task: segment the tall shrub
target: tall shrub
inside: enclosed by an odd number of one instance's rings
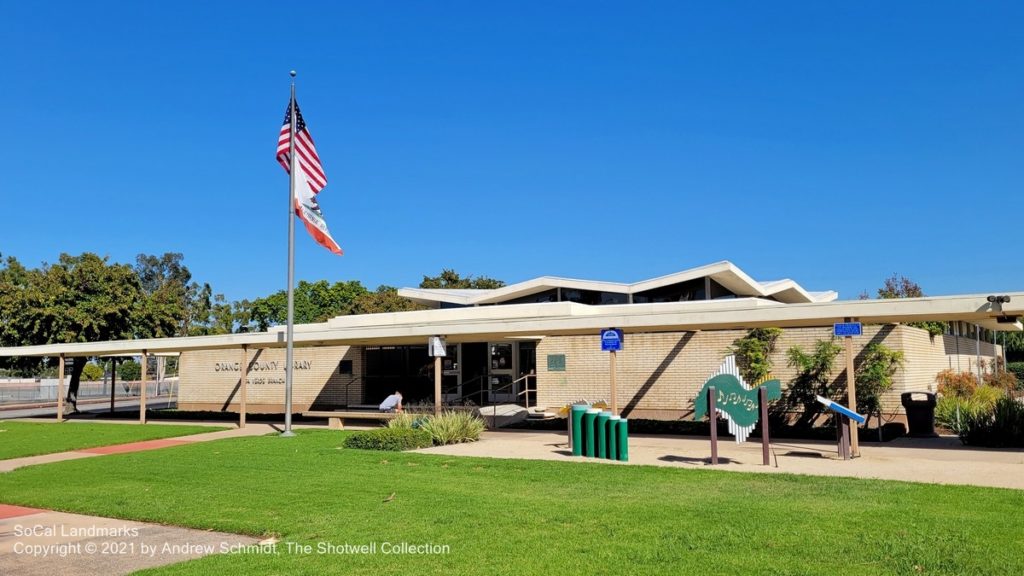
[[[950,396],[964,398],[971,396],[977,387],[977,380],[974,374],[967,372],[961,372],[950,369],[939,372],[936,376],[936,381],[939,394],[946,396]]]
[[[756,328],[748,331],[745,336],[734,341],[730,352],[736,356],[738,366],[744,380],[750,385],[758,384],[770,376],[773,364],[771,356],[775,349],[776,342],[783,332],[781,328]]]
[[[816,400],[815,395],[830,397],[833,392],[830,385],[836,358],[843,348],[832,338],[828,340],[818,340],[812,353],[808,353],[796,346],[790,348],[787,352],[787,365],[796,369],[798,374],[791,380],[785,400],[780,406],[789,409],[798,407],[802,409],[802,414],[796,425],[801,426],[809,426],[820,412],[821,406]]]
[[[904,353],[887,347],[879,343],[872,343],[864,348],[861,362],[856,371],[856,390],[857,410],[865,415],[880,414],[881,408],[880,403],[881,395],[892,389],[894,375],[904,365]]]

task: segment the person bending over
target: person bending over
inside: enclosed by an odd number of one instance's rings
[[[400,391],[395,391],[395,393],[389,396],[380,404],[379,409],[382,412],[397,412],[401,413],[403,411],[402,404],[402,395]]]

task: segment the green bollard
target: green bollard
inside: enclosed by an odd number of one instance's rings
[[[608,436],[607,431],[607,425],[611,412],[603,411],[596,416],[595,424],[597,440],[597,445],[596,458],[607,459],[607,440]]]
[[[590,408],[585,412],[583,421],[584,437],[585,435],[584,444],[585,442],[584,456],[589,457],[594,457],[595,451],[596,438],[595,423],[597,415],[602,410]]]
[[[570,425],[572,456],[580,456],[583,452],[583,416],[587,409],[587,406],[579,405],[572,405],[570,415]]]
[[[614,460],[618,458],[617,441],[617,426],[622,417],[613,415],[609,417],[607,424],[607,439],[608,443],[607,448],[607,459]]]
[[[628,422],[626,418],[621,418],[616,426],[617,432],[617,437],[618,461],[628,462]]]

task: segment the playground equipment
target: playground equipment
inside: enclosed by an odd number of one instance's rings
[[[569,423],[572,455],[623,461],[628,461],[628,419],[613,415],[608,411],[581,405],[575,405],[571,407]]]
[[[850,439],[851,435],[850,426],[851,419],[860,425],[866,421],[866,417],[857,413],[849,408],[819,395],[815,399],[837,415],[836,419],[837,429],[838,455],[841,459],[847,460],[853,457],[851,450]]]

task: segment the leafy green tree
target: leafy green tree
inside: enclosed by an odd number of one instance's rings
[[[894,273],[891,277],[885,279],[882,287],[877,290],[877,298],[882,299],[915,298],[925,297],[925,293],[917,283],[902,275]],[[946,322],[932,321],[907,323],[908,325],[926,330],[932,336],[942,335],[946,332],[947,326]],[[868,299],[868,294],[865,292],[860,295],[860,299]]]
[[[439,275],[433,277],[424,275],[423,280],[419,286],[420,288],[437,289],[493,289],[502,287],[506,285],[504,281],[482,276],[475,277],[471,276],[461,277],[457,272],[452,269],[443,269]]]
[[[880,400],[882,395],[892,389],[894,374],[904,366],[904,352],[891,349],[879,343],[875,342],[867,345],[861,354],[860,363],[856,369],[856,388],[857,411],[870,417],[872,414],[879,415],[881,411],[881,405]]]
[[[337,282],[331,285],[325,280],[314,282],[300,281],[296,287],[294,297],[295,323],[311,323],[322,322],[336,316],[352,314],[355,310],[357,298],[369,292],[359,281]],[[284,324],[287,320],[287,294],[284,289],[266,297],[253,300],[247,308],[249,322],[258,330],[265,330],[271,326]]]
[[[744,379],[748,385],[756,385],[770,376],[773,364],[771,356],[774,351],[777,339],[783,334],[782,328],[756,328],[748,331],[745,336],[734,341],[730,351],[736,356],[738,366]]]
[[[87,381],[95,381],[102,380],[105,374],[104,368],[92,362],[83,362],[84,365],[82,373],[82,378]]]
[[[91,253],[84,253],[78,257],[62,253],[57,263],[28,271],[21,294],[20,310],[16,312],[15,324],[21,332],[21,344],[39,344],[101,341],[126,339],[136,335],[134,321],[145,298],[137,275],[130,266],[108,263],[108,259]],[[68,392],[68,399],[77,411],[77,396],[82,373],[86,364],[83,358],[72,363]]]
[[[353,312],[355,314],[367,314],[416,310],[424,309],[424,307],[398,295],[396,288],[390,286],[380,285],[375,292],[368,292],[362,295],[356,300]]]
[[[790,348],[787,352],[787,366],[797,369],[797,374],[791,381],[784,401],[778,405],[786,409],[799,408],[803,411],[796,426],[810,426],[820,412],[821,406],[816,400],[816,396],[831,397],[834,392],[830,386],[836,358],[843,348],[832,338],[827,340],[817,340],[813,352],[809,353],[796,346]]]
[[[117,368],[118,378],[123,381],[136,381],[141,379],[141,364],[133,360],[128,360],[119,363]]]
[[[25,310],[25,295],[29,280],[29,271],[15,257],[8,257],[0,263],[0,346],[16,346],[28,343],[25,332],[21,324]],[[40,366],[37,358],[0,358],[0,366],[10,375],[28,375]]]

